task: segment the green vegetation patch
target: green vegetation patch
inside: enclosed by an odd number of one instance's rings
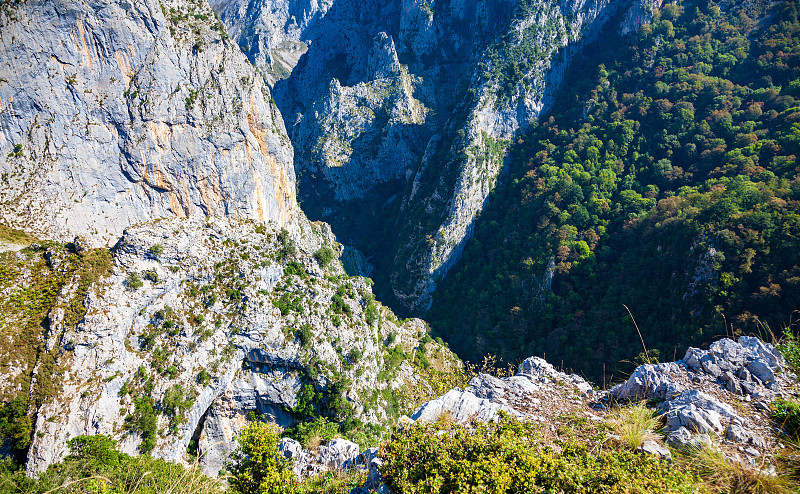
[[[56,377],[60,375],[62,350],[69,350],[71,342],[57,341],[52,353],[45,350],[45,333],[51,324],[51,316],[56,308],[63,310],[63,317],[59,322],[66,329],[74,328],[86,315],[85,301],[90,287],[102,277],[110,273],[112,266],[112,255],[108,249],[88,249],[77,252],[71,244],[66,245],[46,242],[28,247],[17,253],[8,252],[0,253],[0,330],[4,336],[0,341],[0,362],[7,367],[22,369],[13,378],[12,386],[3,391],[0,425],[0,441],[10,445],[16,454],[22,454],[29,443],[32,430],[28,423],[32,418],[29,414],[60,392],[60,385]],[[39,365],[35,388],[30,389],[31,372]]]
[[[20,245],[28,245],[37,241],[37,239],[23,231],[14,229],[0,223],[0,242],[2,242]]]
[[[572,493],[601,492],[611,493],[698,492],[697,478],[651,456],[625,451],[590,451],[583,445],[566,445],[558,452],[538,442],[539,431],[537,425],[506,418],[497,423],[477,424],[471,427],[437,424],[410,427],[398,433],[380,449],[385,462],[381,470],[394,493],[460,493],[467,492],[510,493],[551,492]]]
[[[794,61],[800,49],[799,2],[788,1],[727,4],[699,0],[667,5],[640,32],[619,43],[600,42],[586,49],[584,59],[576,61],[550,114],[533,123],[511,148],[506,175],[490,197],[460,262],[439,286],[426,319],[462,358],[476,362],[489,353],[515,363],[531,355],[542,355],[597,382],[631,372],[642,349],[628,306],[652,357],[673,361],[687,346],[700,346],[731,332],[754,333],[792,323],[791,313],[800,306],[800,139],[800,67]]]
[[[30,494],[63,493],[102,493],[149,494],[161,492],[223,494],[226,490],[221,481],[204,476],[197,467],[187,467],[145,455],[134,457],[118,452],[114,441],[103,435],[77,437],[69,442],[70,454],[60,463],[55,464],[35,479],[26,476],[24,469],[19,469],[8,459],[0,460],[0,475],[4,481],[0,483],[0,494],[25,492]]]

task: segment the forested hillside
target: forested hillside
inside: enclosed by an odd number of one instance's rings
[[[710,342],[713,337],[733,332],[777,332],[800,306],[800,188],[797,157],[800,153],[800,62],[798,1],[721,3],[703,0],[666,6],[633,38],[615,42],[609,36],[585,53],[583,63],[576,63],[558,104],[513,145],[502,182],[495,190],[460,263],[440,289],[427,319],[461,357],[476,360],[491,352],[512,363],[530,355],[545,355],[548,360],[596,378],[631,370],[632,366],[621,361],[647,358],[626,305],[640,328],[650,358],[673,360],[676,351]]]

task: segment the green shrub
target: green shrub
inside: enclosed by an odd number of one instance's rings
[[[786,435],[796,440],[800,440],[800,403],[780,399],[773,403],[771,417],[779,424]]]
[[[173,416],[184,412],[190,408],[193,402],[193,398],[191,395],[191,391],[183,388],[182,384],[176,384],[166,390],[162,399],[162,409],[165,414]]]
[[[275,306],[280,310],[282,317],[292,312],[303,313],[302,298],[287,292],[281,295],[281,297],[275,302]]]
[[[374,300],[370,300],[365,310],[365,319],[368,324],[371,325],[377,321],[379,316],[379,312],[378,307]]]
[[[153,244],[148,250],[148,254],[153,257],[157,258],[163,254],[164,249],[162,245],[160,244]]]
[[[152,397],[147,395],[134,398],[134,412],[128,415],[125,419],[124,427],[127,431],[140,434],[142,441],[139,447],[139,451],[144,454],[149,453],[156,446],[157,422],[154,401]]]
[[[353,349],[349,351],[348,356],[347,355],[349,361],[354,364],[358,362],[361,358],[363,354],[363,353],[360,349],[356,348]]]
[[[279,437],[276,427],[257,421],[248,424],[242,432],[238,439],[239,447],[231,455],[227,467],[230,474],[229,484],[234,492],[242,494],[290,494],[298,492],[298,483],[289,469],[289,460],[280,455],[276,448]]]
[[[127,284],[130,289],[137,289],[143,287],[143,282],[141,277],[138,273],[134,272],[130,272],[127,277]]]
[[[178,373],[178,369],[174,365],[170,365],[170,366],[166,368],[165,372],[167,376],[171,379],[175,379],[176,378]]]
[[[330,421],[326,418],[320,416],[311,421],[301,423],[291,429],[287,430],[284,434],[286,437],[290,437],[300,442],[304,448],[314,447],[324,442],[335,438],[340,435],[340,428],[338,424]]]
[[[69,441],[70,454],[67,459],[74,459],[87,460],[91,466],[106,465],[119,465],[122,455],[116,448],[118,443],[105,435],[95,435],[93,436],[79,436]]]
[[[207,371],[206,369],[201,369],[199,373],[198,372],[197,380],[200,384],[205,385],[209,384],[211,381],[211,376]]]
[[[314,252],[313,256],[316,261],[325,269],[336,256],[334,251],[328,246],[323,246]]]
[[[560,454],[538,442],[538,425],[504,418],[497,423],[444,427],[439,424],[410,427],[398,433],[380,449],[385,462],[381,470],[394,493],[454,493],[471,492],[506,493],[549,492],[574,493],[605,492],[609,493],[696,492],[696,479],[649,455],[641,455],[627,451],[604,451],[594,454],[581,445],[565,445]]]
[[[305,269],[302,264],[296,261],[292,260],[293,261],[289,261],[284,269],[284,275],[295,275],[303,278],[308,276]]]
[[[0,460],[0,475],[4,481],[0,485],[0,494],[24,493],[37,494],[55,493],[64,494],[148,494],[172,492],[178,494],[222,494],[226,491],[220,480],[207,477],[195,467],[189,468],[145,455],[134,457],[118,452],[114,441],[103,435],[81,436],[69,441],[70,453],[63,461],[52,465],[35,479],[26,477],[24,469],[17,468],[8,460]]]
[[[143,274],[144,278],[153,283],[158,283],[159,279],[158,273],[153,269],[149,269],[151,270],[146,270]]]
[[[26,449],[31,442],[32,428],[32,424],[31,419],[28,415],[28,400],[22,396],[18,396],[0,407],[0,435],[9,442],[12,448],[21,451]]]
[[[331,305],[331,309],[334,313],[339,314],[350,314],[351,310],[348,304],[344,301],[344,297],[346,294],[346,289],[343,285],[338,287],[337,292],[332,296]]]
[[[313,335],[311,326],[307,323],[304,323],[301,327],[296,333],[296,336],[301,345],[301,346],[305,346],[310,343],[313,339]]]

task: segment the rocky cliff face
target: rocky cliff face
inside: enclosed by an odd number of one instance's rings
[[[226,33],[224,27],[204,0],[71,1],[3,3],[0,19],[0,220],[47,238],[70,240],[79,233],[98,246],[114,244],[126,226],[160,216],[216,215],[289,224],[297,214],[292,151],[280,114],[272,103],[269,88]]]
[[[541,0],[481,0],[477,2],[410,0],[384,2],[339,0],[323,9],[306,11],[315,22],[297,38],[310,45],[289,76],[275,85],[275,94],[297,152],[295,160],[303,203],[311,214],[332,223],[335,231],[351,239],[370,255],[383,256],[376,277],[390,280],[392,295],[410,310],[425,311],[437,282],[459,258],[475,221],[502,168],[507,143],[545,110],[557,91],[565,70],[586,43],[596,40],[612,18],[616,24],[608,32],[631,31],[646,20],[652,4],[618,0],[591,3]],[[245,27],[238,19],[260,19],[272,37],[295,40],[295,23],[279,28],[262,6],[232,1],[219,11],[239,43],[248,43],[259,29]],[[391,250],[381,241],[380,250],[393,252],[389,256],[370,248],[370,238],[358,230],[374,232],[375,226],[377,222],[391,241]],[[302,2],[273,2],[270,12],[297,10]]]
[[[278,80],[291,74],[299,59],[307,51],[311,34],[309,33],[320,19],[324,17],[335,0],[259,0],[247,2],[220,0],[211,0],[211,7],[215,10],[228,28],[228,33],[235,39],[250,61],[263,69],[271,85]]]
[[[50,274],[65,271],[66,261],[85,252],[79,242],[68,247],[80,253],[72,254],[55,244],[2,255],[0,298],[5,311],[0,323],[4,333],[18,338],[0,350],[3,369],[0,391],[6,396],[28,395],[35,422],[27,462],[28,472],[39,472],[66,455],[68,439],[85,434],[105,434],[120,441],[121,450],[134,454],[145,451],[172,461],[192,461],[186,449],[196,454],[207,473],[217,473],[251,412],[287,428],[303,419],[302,406],[338,421],[351,417],[367,424],[382,425],[396,420],[396,395],[407,386],[426,386],[417,369],[406,360],[405,353],[427,354],[430,363],[443,369],[457,364],[454,355],[433,341],[418,348],[426,330],[421,320],[398,321],[391,312],[375,302],[367,279],[348,277],[336,258],[325,268],[321,248],[339,251],[327,226],[298,220],[296,233],[251,221],[219,219],[172,218],[127,229],[106,263],[103,276],[87,286],[77,276],[53,292],[56,299],[46,317],[46,330],[36,333],[36,318],[29,319],[29,307],[47,303],[24,285],[37,286]],[[85,315],[73,313],[75,303],[86,305]],[[42,341],[38,352],[31,341]]]

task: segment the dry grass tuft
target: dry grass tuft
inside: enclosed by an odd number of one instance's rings
[[[641,446],[646,440],[659,438],[655,431],[661,426],[660,419],[652,410],[648,409],[644,403],[637,403],[637,404],[621,409],[612,422],[615,433],[620,436],[619,442],[626,448],[631,449],[635,449]]]
[[[693,473],[699,477],[701,481],[711,492],[745,494],[785,494],[796,493],[797,486],[786,475],[765,470],[768,465],[763,465],[764,469],[754,468],[741,462],[729,460],[718,448],[704,447],[694,453],[677,455],[676,460],[677,465],[683,469]]]

